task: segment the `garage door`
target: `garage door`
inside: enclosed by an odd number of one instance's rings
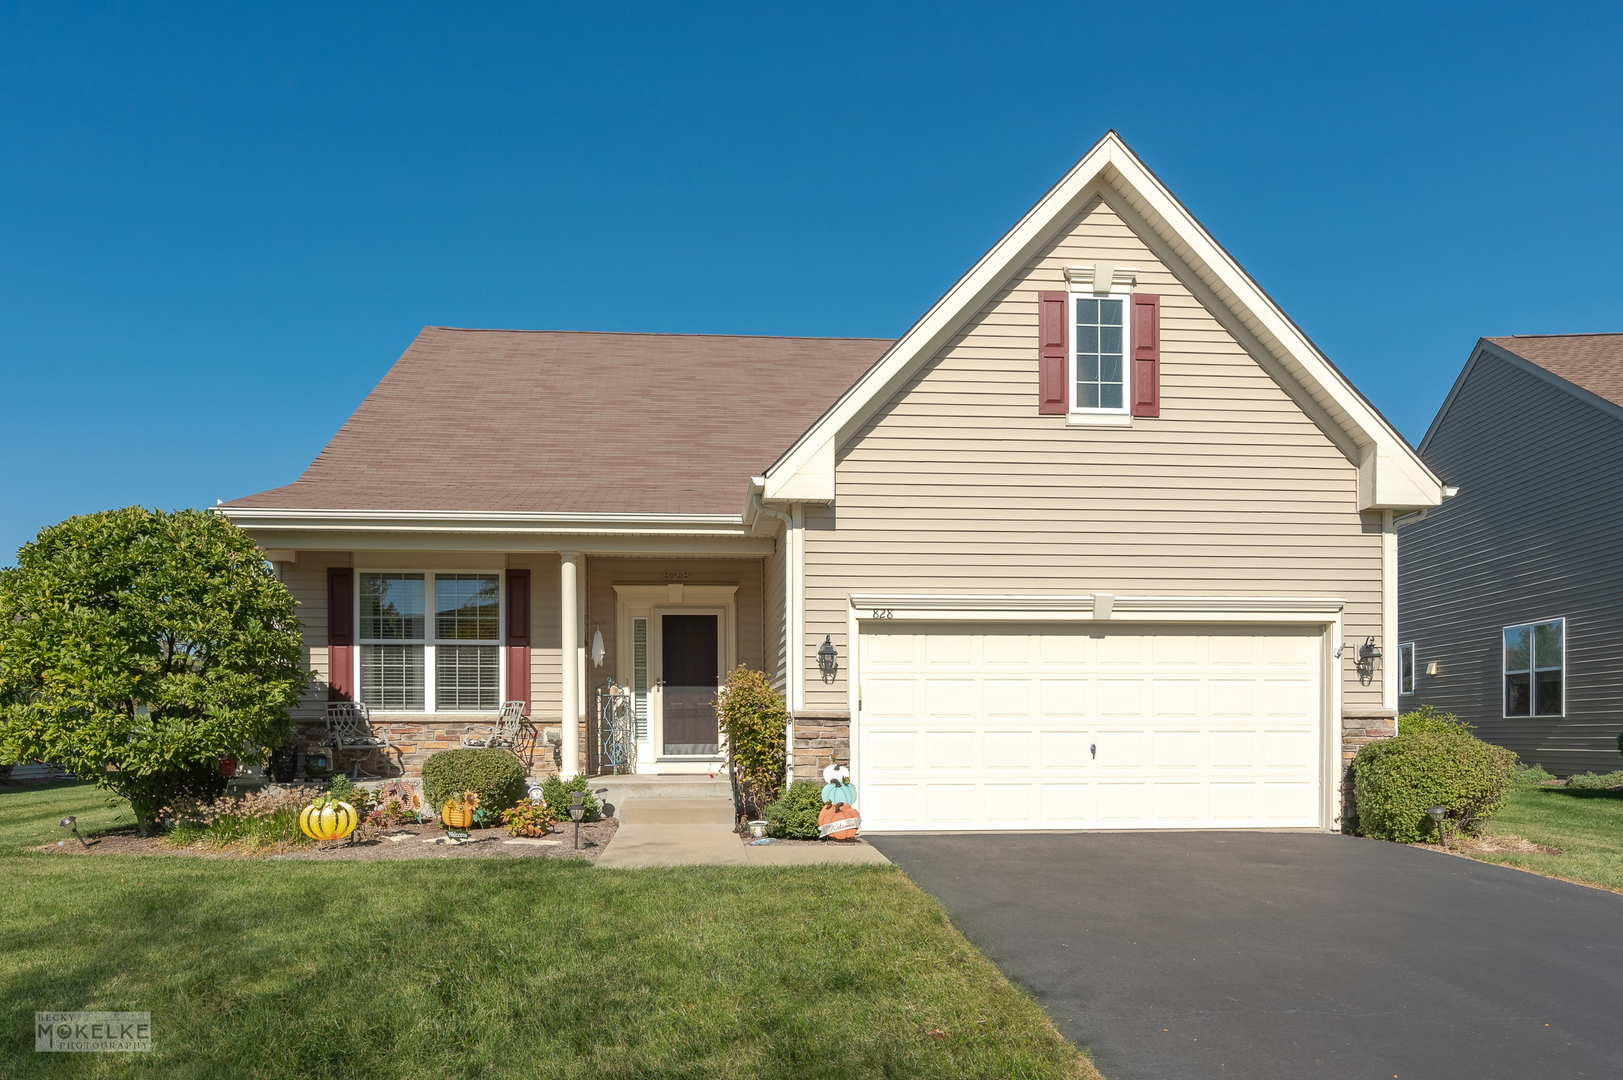
[[[856,770],[864,826],[874,830],[1311,827],[1320,825],[1320,628],[1313,627],[923,624],[868,624],[859,638],[859,705]]]

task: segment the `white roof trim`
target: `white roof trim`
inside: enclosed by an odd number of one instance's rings
[[[996,244],[766,472],[765,499],[831,499],[835,496],[824,463],[811,460],[851,436],[909,374],[932,357],[993,292],[1093,196],[1106,191],[1120,195],[1316,404],[1350,443],[1360,470],[1359,509],[1411,510],[1442,503],[1442,484],[1401,436],[1347,380],[1111,130]]]
[[[382,530],[416,532],[481,532],[619,535],[746,535],[742,514],[685,514],[637,513],[603,514],[567,512],[409,511],[351,509],[299,509],[217,506],[211,509],[241,527],[261,531],[289,530],[318,531]]]

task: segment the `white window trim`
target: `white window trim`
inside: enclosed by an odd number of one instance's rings
[[[1418,682],[1419,669],[1418,665],[1417,652],[1414,642],[1399,644],[1399,696],[1411,696],[1415,694]],[[1409,689],[1403,690],[1403,656],[1406,650],[1408,655]]]
[[[1131,284],[1127,284],[1125,293],[1112,288],[1109,292],[1070,291],[1067,296],[1067,424],[1078,426],[1131,427]],[[1077,304],[1079,300],[1115,300],[1122,304],[1122,407],[1113,409],[1079,407],[1076,403],[1077,371]]]
[[[1524,621],[1503,626],[1498,637],[1498,647],[1501,659],[1501,676],[1499,688],[1502,718],[1534,720],[1543,719],[1563,719],[1566,715],[1566,706],[1569,695],[1569,688],[1565,662],[1569,643],[1565,616]],[[1506,661],[1505,631],[1525,627],[1531,630],[1537,626],[1550,623],[1560,623],[1562,646],[1561,680],[1562,686],[1561,694],[1562,708],[1558,714],[1538,713],[1536,695],[1537,668],[1536,645],[1532,634],[1529,639],[1529,696],[1530,700],[1529,714],[1513,716],[1506,711],[1506,681],[1509,673]]]
[[[396,567],[356,567],[353,574],[352,610],[355,623],[352,676],[357,701],[362,697],[361,671],[363,647],[367,645],[391,644],[422,645],[424,649],[424,706],[422,710],[375,708],[379,714],[406,716],[470,716],[489,715],[498,711],[508,697],[505,629],[506,625],[507,580],[505,570],[489,567],[424,569]],[[364,639],[360,633],[361,611],[360,588],[362,575],[367,573],[423,573],[425,588],[424,638],[419,641]],[[498,586],[498,632],[496,640],[462,641],[441,641],[427,631],[435,628],[434,587],[436,575],[475,574],[496,574]],[[498,699],[496,709],[487,711],[470,709],[438,710],[436,698],[436,646],[441,643],[448,645],[495,645],[498,649]]]

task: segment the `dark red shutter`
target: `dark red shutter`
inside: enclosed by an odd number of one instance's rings
[[[353,569],[348,567],[328,567],[328,642],[329,648],[328,701],[346,701],[355,699],[353,680],[354,618],[354,584]]]
[[[1132,300],[1131,346],[1132,350],[1132,400],[1131,415],[1138,417],[1158,417],[1160,410],[1159,375],[1160,350],[1159,345],[1159,294],[1133,294]]]
[[[530,571],[526,569],[509,569],[507,573],[507,618],[506,647],[507,701],[524,701],[526,714],[530,712],[531,690],[530,646]]]
[[[1067,413],[1068,321],[1068,293],[1056,291],[1040,291],[1039,299],[1039,414],[1063,414]]]

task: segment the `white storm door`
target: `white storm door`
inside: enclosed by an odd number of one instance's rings
[[[1094,829],[1319,827],[1321,762],[1321,627],[896,623],[865,625],[859,638],[858,803],[868,830]]]

